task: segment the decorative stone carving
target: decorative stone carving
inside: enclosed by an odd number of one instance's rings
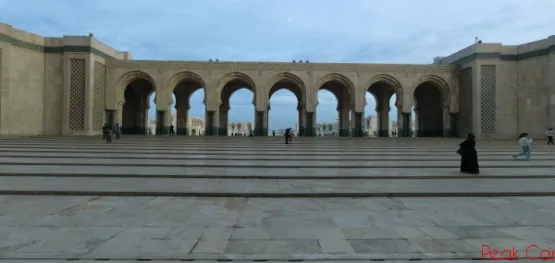
[[[106,63],[106,70],[107,74],[112,74],[114,70],[114,68],[112,64],[110,63]]]
[[[361,66],[359,65],[357,65],[355,69],[356,74],[358,78],[360,78],[361,72]]]
[[[264,68],[262,67],[264,66],[263,63],[258,63],[257,67],[258,75],[261,76],[262,76]]]
[[[237,63],[235,62],[234,61],[231,65],[232,71],[237,71]]]
[[[161,62],[158,66],[158,71],[157,69],[158,74],[162,75],[164,72],[164,66],[165,68],[164,62]]]
[[[106,66],[100,62],[94,61],[93,88],[93,129],[96,131],[101,131],[104,123],[105,115],[105,111],[106,77]]]
[[[306,70],[309,77],[312,77],[312,73],[313,69],[311,65],[309,65]]]
[[[408,79],[409,74],[408,69],[405,68],[403,72],[406,79],[407,77]]]
[[[214,71],[213,62],[210,61],[208,64],[207,70],[209,75],[212,75]]]
[[[70,79],[69,114],[69,118],[68,122],[70,131],[83,131],[85,128],[85,116],[86,94],[86,63],[85,59],[70,59]]]

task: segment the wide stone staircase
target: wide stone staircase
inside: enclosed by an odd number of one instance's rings
[[[286,145],[280,137],[127,137],[108,145],[98,138],[69,137],[63,138],[37,137],[33,138],[0,139],[0,194],[126,195],[145,196],[282,197],[382,197],[437,196],[543,196],[555,194],[555,147],[550,147],[541,142],[534,144],[532,161],[515,160],[510,156],[519,150],[516,141],[478,141],[478,147],[481,174],[476,176],[459,174],[459,157],[456,153],[459,141],[454,139],[393,139],[295,138],[294,144]]]
[[[525,249],[534,243],[539,247],[530,254],[537,257],[540,249],[555,249],[555,210],[553,206],[555,191],[555,148],[539,140],[534,143],[532,161],[515,160],[510,156],[520,151],[516,140],[481,140],[477,141],[481,175],[466,175],[459,173],[458,139],[424,138],[294,138],[293,144],[285,145],[282,137],[125,137],[108,145],[98,137],[36,137],[0,138],[0,262],[185,262],[208,263],[222,262],[245,263],[263,262],[358,263],[374,261],[397,262],[470,262],[474,260],[491,259],[492,253],[484,255],[484,245],[497,250],[517,248],[521,261],[526,261]]]

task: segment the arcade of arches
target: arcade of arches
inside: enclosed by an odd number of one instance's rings
[[[414,119],[411,112],[403,112],[403,90],[399,83],[388,79],[382,79],[371,83],[366,90],[375,98],[376,104],[378,137],[386,137],[390,135],[389,126],[390,99],[396,94],[395,105],[398,109],[398,127],[397,133],[399,137],[408,137],[414,135],[421,137],[447,137],[456,135],[455,117],[449,112],[446,87],[432,81],[425,81],[417,86],[413,91]],[[255,122],[252,132],[254,136],[268,136],[268,116],[271,108],[270,103],[271,96],[278,90],[283,89],[291,91],[297,98],[298,122],[298,135],[303,136],[316,136],[316,114],[314,108],[307,105],[307,95],[306,88],[301,79],[291,74],[286,73],[278,75],[268,90],[264,109],[257,104],[257,96],[263,94],[256,94],[257,88],[254,81],[246,75],[236,73],[221,80],[216,94],[219,104],[211,110],[206,108],[205,134],[210,136],[219,135],[224,136],[228,135],[228,116],[230,108],[230,98],[235,91],[245,88],[253,92],[254,96],[253,103],[255,107]],[[336,98],[338,102],[337,110],[338,118],[338,135],[342,137],[352,136],[357,137],[364,136],[363,127],[364,111],[358,112],[354,110],[356,89],[349,80],[339,75],[330,75],[318,83],[318,90],[326,90],[331,92]],[[154,94],[155,88],[148,79],[138,77],[129,83],[125,89],[121,118],[123,134],[145,134],[147,124],[150,97]],[[176,99],[167,105],[175,103],[176,115],[176,135],[188,135],[187,123],[190,107],[190,97],[196,91],[203,88],[206,92],[205,83],[197,76],[182,76],[171,82],[172,92]],[[171,108],[167,107],[163,110],[157,110],[157,121],[156,134],[163,135],[169,133]],[[315,98],[317,106],[317,97],[312,94]]]

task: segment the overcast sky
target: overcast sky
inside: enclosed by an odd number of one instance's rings
[[[0,0],[0,22],[11,24],[15,27],[45,36],[85,35],[92,31],[97,39],[117,49],[130,51],[136,59],[161,59],[206,60],[210,58],[245,61],[274,61],[309,60],[313,62],[404,63],[431,63],[435,56],[448,55],[473,43],[476,35],[486,42],[518,44],[545,38],[555,33],[555,0],[351,0],[160,0],[156,1],[136,0],[101,0],[87,1],[65,0]],[[296,102],[292,93],[282,90],[275,94],[271,99],[270,129],[293,127],[297,120]],[[254,117],[251,91],[239,90],[231,99],[230,121],[253,121]],[[337,120],[336,101],[330,92],[320,91],[317,121],[333,121]],[[193,95],[191,115],[205,116],[202,101],[203,93],[199,91]],[[375,102],[371,96],[367,96],[366,115],[374,114]],[[395,118],[397,113],[392,109],[391,116]]]

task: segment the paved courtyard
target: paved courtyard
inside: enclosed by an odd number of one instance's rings
[[[307,262],[366,262],[370,260],[401,262],[418,259],[436,262],[469,262],[473,259],[481,259],[483,244],[492,248],[486,258],[501,256],[491,251],[515,248],[520,259],[526,259],[526,248],[534,244],[528,256],[539,256],[541,249],[555,250],[554,150],[538,140],[531,162],[515,161],[510,157],[518,148],[516,141],[478,141],[478,147],[482,174],[476,177],[458,174],[458,157],[455,153],[459,140],[447,139],[379,139],[299,138],[291,145],[282,145],[282,138],[212,138],[126,137],[109,146],[96,138],[44,138],[0,139],[0,262],[65,262],[69,259],[133,262],[138,259],[168,262],[175,260],[193,260],[206,263],[219,260],[285,262],[300,260]]]

